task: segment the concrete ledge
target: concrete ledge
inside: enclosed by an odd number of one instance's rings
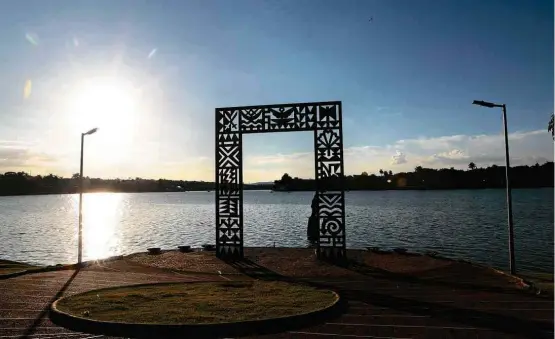
[[[172,325],[99,321],[76,316],[60,311],[57,307],[58,302],[66,298],[60,298],[52,304],[49,316],[52,322],[60,326],[76,331],[102,335],[141,338],[182,338],[186,337],[203,338],[213,338],[268,334],[272,334],[317,324],[338,316],[346,310],[346,304],[336,292],[329,290],[334,294],[336,299],[334,303],[326,308],[306,313],[276,318],[236,322],[201,324],[186,324]],[[175,281],[170,283],[144,284],[133,285],[124,287],[137,287],[148,286],[175,285]],[[94,290],[99,292],[121,288],[119,286]],[[206,282],[189,282],[181,284],[195,284],[210,283]]]

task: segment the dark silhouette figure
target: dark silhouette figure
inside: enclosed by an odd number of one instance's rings
[[[317,240],[318,236],[318,213],[317,215],[318,202],[317,193],[315,193],[311,203],[311,214],[308,221],[307,230],[307,237],[309,241],[313,242]]]

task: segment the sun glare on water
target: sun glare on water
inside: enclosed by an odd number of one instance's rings
[[[123,194],[107,193],[91,193],[83,195],[83,243],[84,259],[89,260],[102,259],[119,253],[121,236],[120,231],[120,225],[122,209],[122,200]],[[78,209],[78,194],[75,197],[75,208]]]

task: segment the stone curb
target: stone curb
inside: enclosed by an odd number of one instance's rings
[[[181,338],[185,337],[206,338],[228,337],[252,335],[272,334],[320,323],[337,316],[345,310],[346,304],[336,292],[330,290],[336,297],[335,302],[326,308],[306,313],[276,318],[235,322],[207,324],[190,324],[172,325],[114,322],[93,320],[72,315],[58,310],[57,303],[65,298],[60,298],[53,303],[49,314],[50,320],[54,323],[74,331],[102,335],[141,338]],[[166,283],[155,283],[131,285],[126,287],[134,287],[168,285],[175,285],[175,281]],[[218,281],[204,281],[186,282],[177,284],[197,284],[215,282],[222,282]],[[84,292],[113,290],[122,286],[92,290]]]

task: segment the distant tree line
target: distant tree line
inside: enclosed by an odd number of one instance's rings
[[[172,192],[195,191],[211,191],[215,189],[215,184],[214,182],[153,179],[134,178],[120,179],[106,179],[83,177],[83,184],[84,192]],[[54,194],[70,194],[79,192],[79,174],[77,173],[70,178],[66,178],[51,174],[44,176],[39,175],[33,176],[25,172],[7,172],[0,175],[0,196],[13,195]],[[270,189],[272,185],[244,185],[243,189]]]
[[[468,166],[468,170],[461,170],[453,168],[434,169],[417,166],[414,171],[396,173],[380,169],[379,175],[363,172],[359,175],[350,175],[342,178],[332,177],[318,183],[328,190],[339,189],[343,186],[346,190],[379,190],[442,189],[464,189],[505,188],[505,167],[495,165],[485,168],[478,168],[472,161]],[[542,165],[536,164],[532,166],[518,166],[510,168],[511,183],[513,188],[529,188],[554,187],[554,162],[547,162]],[[274,182],[273,189],[277,191],[297,191],[314,190],[316,186],[315,180],[295,178],[286,173],[281,179]]]
[[[417,166],[413,172],[406,172],[394,173],[390,170],[380,170],[379,175],[371,174],[364,172],[359,175],[351,175],[341,178],[333,177],[320,181],[320,185],[330,190],[344,188],[348,190],[433,189],[458,189],[505,188],[505,167],[495,165],[485,168],[478,168],[473,162],[468,165],[468,170],[459,170],[452,168],[434,169]],[[157,179],[130,178],[124,179],[106,179],[83,177],[83,184],[84,192],[172,192],[199,191],[211,191],[215,189],[215,182]],[[56,194],[70,194],[79,192],[79,173],[74,174],[70,179],[52,174],[44,176],[39,175],[33,176],[25,172],[7,172],[0,175],[0,196],[13,195]],[[512,187],[520,188],[554,187],[554,162],[547,162],[542,165],[536,164],[532,166],[517,166],[510,169]],[[316,186],[314,179],[306,179],[294,178],[286,173],[272,184],[244,184],[242,188],[246,190],[261,189],[271,189],[279,191],[299,191],[314,190]]]

